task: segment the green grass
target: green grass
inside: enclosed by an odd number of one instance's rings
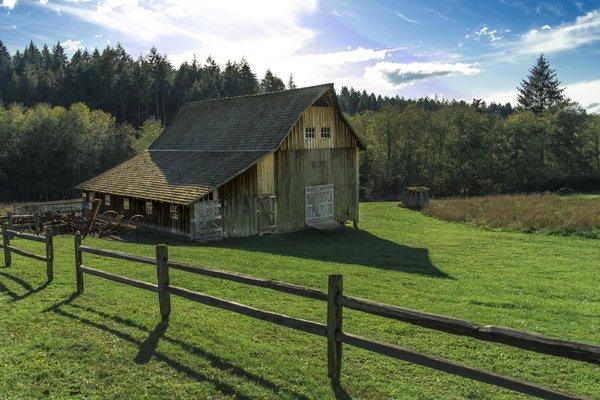
[[[56,238],[55,282],[45,286],[44,265],[13,255],[13,267],[0,269],[0,396],[12,399],[47,398],[205,398],[332,399],[326,372],[326,344],[324,339],[173,297],[171,321],[166,331],[160,328],[156,295],[86,275],[84,294],[74,297],[73,237]],[[600,245],[595,239],[489,231],[439,220],[386,203],[362,204],[361,232],[325,236],[312,232],[232,240],[208,246],[169,242],[170,259],[325,289],[328,274],[343,273],[345,293],[381,302],[472,320],[479,323],[501,325],[567,339],[600,343]],[[347,310],[344,316],[344,330],[593,398],[600,398],[600,367],[454,336]],[[356,399],[463,399],[510,399],[523,397],[504,390],[344,346],[342,383],[349,396]],[[265,309],[322,322],[326,314],[325,303],[171,270],[171,283]],[[155,283],[154,268],[84,254],[84,264]],[[87,238],[85,244],[152,256],[154,241],[149,237],[136,244]],[[15,240],[16,245],[33,251],[39,244]]]

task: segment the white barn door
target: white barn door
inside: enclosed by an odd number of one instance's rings
[[[194,216],[195,240],[217,240],[223,237],[221,210],[221,204],[219,200],[213,200],[211,201],[200,201],[195,204],[194,211]]]
[[[305,187],[305,220],[307,224],[326,221],[333,220],[334,210],[334,184],[326,184],[328,185],[311,186]]]

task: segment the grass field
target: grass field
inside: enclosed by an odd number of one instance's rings
[[[560,196],[549,193],[524,195],[493,195],[478,197],[439,199],[431,202],[422,210],[427,214],[448,221],[461,222],[486,228],[501,229],[531,233],[535,232],[565,235],[575,235],[600,239],[600,196],[593,194],[586,194],[578,193],[566,196]]]
[[[172,298],[173,311],[168,329],[161,328],[156,295],[86,275],[86,291],[79,297],[74,296],[73,237],[57,237],[55,281],[46,285],[43,264],[13,255],[13,267],[0,269],[0,397],[13,399],[77,397],[81,398],[284,399],[332,399],[326,372],[326,340],[177,298]],[[369,203],[361,205],[362,231],[328,236],[310,232],[225,241],[211,246],[170,242],[170,259],[325,289],[328,274],[343,273],[345,293],[368,299],[466,319],[485,324],[496,324],[567,339],[600,343],[600,245],[596,239],[490,231],[437,219],[397,207],[395,203]],[[344,330],[600,400],[600,367],[440,333],[346,310]],[[350,399],[510,399],[523,397],[504,390],[344,346],[342,383]],[[325,323],[326,304],[258,288],[172,271],[171,283],[264,309]],[[84,264],[155,283],[154,268],[84,254]],[[153,256],[155,240],[141,237],[136,244],[89,238],[84,244]],[[15,239],[16,246],[34,251],[40,245]]]

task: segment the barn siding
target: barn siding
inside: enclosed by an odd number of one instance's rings
[[[225,237],[235,237],[250,236],[258,234],[258,218],[256,205],[258,192],[257,185],[257,166],[255,165],[240,175],[219,188],[219,198],[221,199],[222,209],[223,233]]]
[[[102,200],[102,204],[100,209],[100,213],[112,210],[123,216],[126,220],[136,215],[141,215],[145,217],[144,226],[154,230],[184,235],[188,235],[190,231],[190,207],[182,205],[177,205],[179,212],[179,219],[176,220],[171,218],[171,203],[152,201],[153,205],[153,214],[146,214],[146,200],[142,199],[129,197],[129,211],[123,208],[124,196],[114,195],[110,194],[111,203],[108,207],[105,203],[105,197],[106,193],[95,192],[94,197]]]

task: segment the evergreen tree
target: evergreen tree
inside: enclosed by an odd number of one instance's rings
[[[261,81],[260,85],[263,93],[267,93],[272,92],[285,90],[285,85],[282,80],[275,75],[268,69],[266,70],[265,77]]]
[[[13,71],[12,62],[10,54],[5,46],[0,39],[0,99],[6,100],[11,79],[12,79]]]
[[[293,79],[293,75],[291,74],[290,74],[287,85],[287,89],[296,89],[296,85]]]
[[[531,69],[527,79],[523,80],[518,90],[518,102],[520,106],[533,112],[538,113],[556,104],[564,99],[560,86],[560,82],[558,81],[556,72],[550,65],[542,53],[535,64]]]

